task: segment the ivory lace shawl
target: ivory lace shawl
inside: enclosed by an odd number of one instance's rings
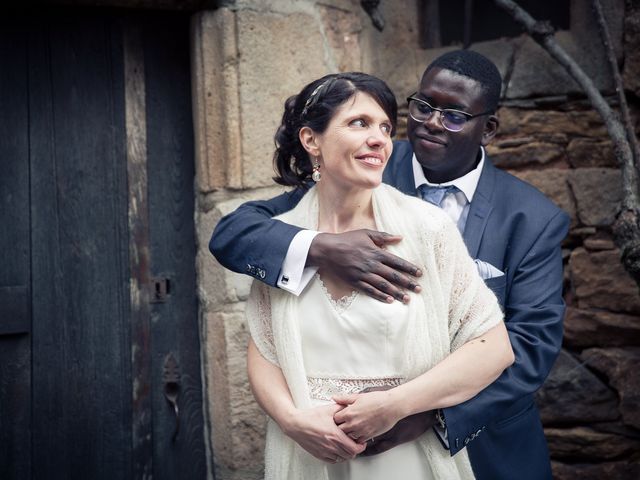
[[[502,313],[495,297],[480,278],[456,227],[441,210],[418,199],[404,195],[390,186],[382,184],[373,191],[373,206],[376,225],[379,230],[403,235],[403,241],[388,250],[422,267],[423,275],[420,279],[422,302],[415,298],[409,303],[404,365],[405,379],[409,380],[428,370],[461,345],[485,332],[502,320]],[[301,409],[312,406],[302,355],[300,333],[297,320],[303,312],[298,312],[298,297],[254,280],[246,310],[247,319],[253,340],[263,356],[282,369],[296,406]],[[295,479],[322,480],[329,479],[325,464],[309,454],[283,433],[275,422],[269,418],[265,452],[265,478],[271,480]],[[474,479],[466,449],[451,457],[430,429],[418,439],[436,479]],[[306,228],[317,229],[318,213],[318,197],[316,189],[312,187],[294,209],[278,217],[282,221]]]

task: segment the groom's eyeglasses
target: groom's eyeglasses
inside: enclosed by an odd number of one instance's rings
[[[462,130],[467,122],[474,118],[494,113],[491,110],[474,115],[461,111],[453,109],[442,109],[431,106],[427,101],[416,98],[413,95],[407,98],[409,115],[417,122],[422,123],[428,119],[434,111],[439,113],[438,117],[441,124],[446,130],[453,132],[458,132]]]

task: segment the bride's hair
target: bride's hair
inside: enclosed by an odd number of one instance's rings
[[[299,138],[299,132],[305,126],[317,133],[323,134],[338,108],[359,91],[368,94],[379,104],[390,120],[392,125],[391,135],[395,134],[397,118],[397,103],[394,95],[385,82],[374,76],[358,72],[348,72],[327,75],[306,85],[299,94],[286,99],[281,123],[274,137],[276,148],[273,161],[276,174],[274,180],[281,185],[303,187],[307,186],[312,173],[311,161]]]

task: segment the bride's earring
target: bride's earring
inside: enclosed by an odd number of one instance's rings
[[[321,180],[320,165],[318,159],[314,157],[313,162],[313,166],[312,179],[314,182],[318,182]]]

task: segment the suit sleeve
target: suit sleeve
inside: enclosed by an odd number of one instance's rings
[[[515,355],[515,362],[493,383],[473,398],[459,405],[444,410],[450,449],[452,455],[465,446],[518,400],[535,392],[542,385],[555,361],[562,344],[563,329],[562,325],[565,307],[562,295],[563,273],[561,243],[568,231],[569,217],[560,210],[548,223],[535,240],[515,271],[506,273],[513,276],[510,287],[507,291],[505,306],[505,322]]]
[[[291,240],[302,229],[271,218],[294,208],[305,193],[301,188],[282,194],[270,200],[245,203],[233,212],[223,217],[215,227],[209,245],[210,250],[221,265],[235,272],[247,274],[272,286],[276,286],[280,270]]]

